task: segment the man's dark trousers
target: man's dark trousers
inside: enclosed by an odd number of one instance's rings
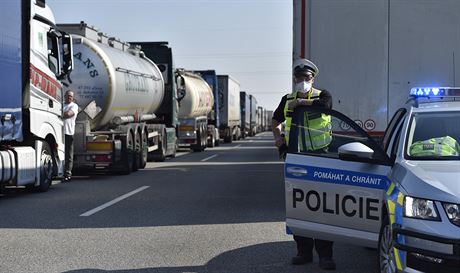
[[[65,135],[65,171],[64,176],[67,177],[71,177],[72,173],[73,165],[73,161],[74,147],[73,142],[74,138],[73,135]]]
[[[316,239],[311,238],[307,237],[298,236],[294,235],[294,240],[296,241],[298,253],[301,256],[307,256],[312,255],[312,251],[314,246],[319,256],[321,258],[332,258],[332,250],[333,242],[324,240]]]

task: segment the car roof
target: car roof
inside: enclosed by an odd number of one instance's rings
[[[459,111],[460,113],[460,100],[458,101],[442,101],[438,100],[430,101],[417,101],[413,100],[410,102],[408,102],[407,107],[411,109],[413,113],[414,112],[434,112],[455,111]]]

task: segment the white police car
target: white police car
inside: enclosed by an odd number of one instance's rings
[[[376,142],[353,121],[337,111],[308,107],[298,107],[293,116],[293,124],[290,131],[289,148],[285,163],[286,209],[286,224],[288,233],[378,248],[380,272],[460,272],[460,88],[413,88],[411,92],[412,97],[405,106],[397,111],[386,129],[382,144]],[[328,147],[314,152],[301,150],[314,132],[306,128],[307,115],[330,114],[332,139]],[[347,127],[351,128],[345,132],[342,128]]]

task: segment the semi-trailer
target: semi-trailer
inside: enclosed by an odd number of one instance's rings
[[[126,174],[145,167],[150,153],[159,152],[164,159],[165,154],[165,144],[159,140],[167,138],[168,130],[165,122],[158,121],[155,113],[159,108],[165,97],[163,76],[157,65],[141,52],[139,47],[108,36],[83,22],[77,24],[63,24],[57,26],[72,35],[74,51],[74,70],[67,83],[69,89],[74,90],[76,103],[83,109],[77,117],[74,139],[74,168],[105,169]]]
[[[250,100],[249,95],[247,92],[241,91],[240,94],[240,101],[241,121],[241,126],[240,124],[241,131],[241,135],[243,139],[250,135]]]
[[[340,1],[305,0],[293,0],[293,59],[304,58],[312,60],[319,68],[319,73],[315,80],[315,86],[331,91],[333,99],[333,108],[350,117],[367,132],[376,137],[383,137],[384,131],[393,114],[407,99],[408,90],[413,87],[428,86],[457,86],[460,75],[460,53],[460,33],[456,22],[460,22],[460,1],[444,0],[432,0],[420,1],[416,0],[394,1],[383,0],[367,1],[344,0]]]
[[[218,82],[217,75],[215,70],[199,70],[194,72],[199,73],[202,78],[207,82],[211,89],[213,93],[214,100],[214,104],[212,110],[208,116],[208,147],[219,146],[220,142],[219,128],[220,124],[220,115],[219,110],[221,106],[221,101],[219,100],[218,87]]]
[[[241,121],[240,110],[240,86],[239,82],[229,75],[218,75],[219,94],[219,98],[222,102],[220,110],[220,120],[221,122],[219,130],[220,135],[223,139],[225,143],[230,143],[234,140],[238,140],[241,136],[240,125]]]
[[[250,136],[253,136],[257,134],[258,133],[257,126],[257,114],[258,104],[256,99],[253,95],[249,95],[250,101]]]
[[[197,73],[183,69],[176,69],[176,80],[179,105],[179,146],[189,147],[194,151],[203,151],[207,147],[208,131],[208,116],[212,109],[214,102],[212,90],[205,80]]]

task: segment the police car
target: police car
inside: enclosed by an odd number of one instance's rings
[[[376,141],[350,119],[337,111],[310,107],[300,107],[295,110],[289,137],[289,148],[285,163],[286,213],[286,227],[288,233],[378,248],[380,272],[460,272],[460,88],[413,88],[408,103],[396,112],[386,130],[382,141]],[[311,135],[316,133],[308,129],[308,115],[326,114],[331,116],[330,132],[333,138],[327,148],[316,151],[302,150]]]

